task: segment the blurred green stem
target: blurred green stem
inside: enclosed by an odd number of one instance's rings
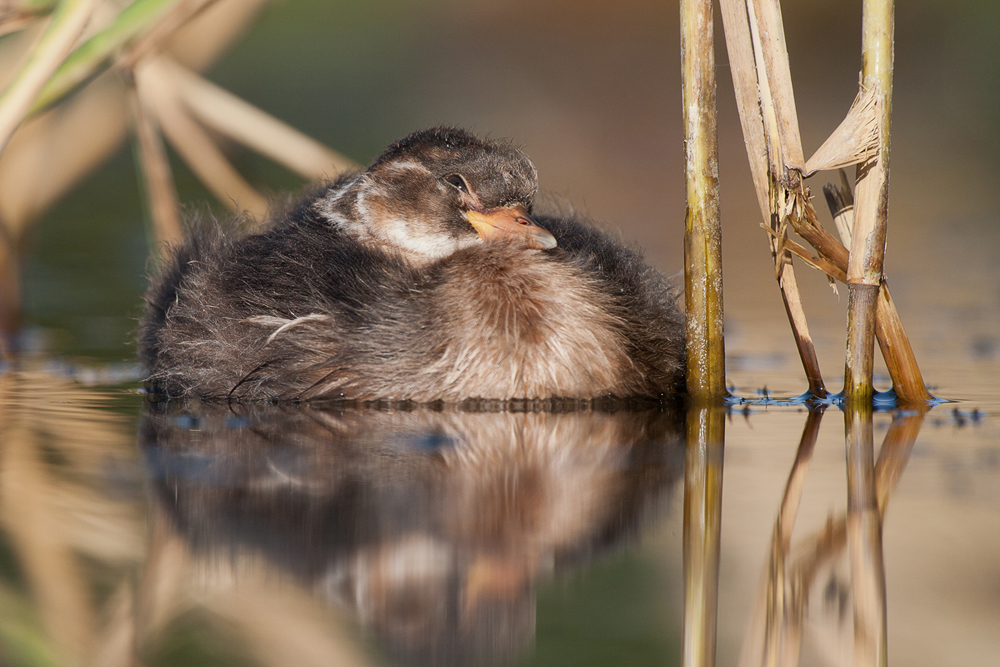
[[[48,27],[31,51],[30,58],[0,97],[0,153],[2,153],[14,132],[23,120],[43,87],[67,56],[92,15],[97,0],[64,0],[59,3]]]
[[[112,55],[121,47],[140,33],[149,28],[178,0],[137,0],[121,11],[111,24],[91,37],[73,51],[71,55],[66,59],[48,82],[32,106],[29,113],[34,114],[59,100],[93,75],[108,62]]]

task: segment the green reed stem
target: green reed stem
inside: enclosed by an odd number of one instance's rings
[[[154,24],[177,0],[137,0],[121,11],[111,24],[91,37],[72,52],[47,83],[29,112],[34,114],[58,101],[107,65],[114,54],[124,45]]]
[[[29,109],[43,87],[64,60],[92,14],[96,0],[63,0],[57,7],[48,27],[32,50],[28,60],[11,83],[0,96],[0,153],[4,149],[14,132],[27,115]]]
[[[683,90],[683,119],[685,130],[685,166],[687,201],[685,225],[685,280],[687,352],[687,386],[690,396],[697,401],[719,402],[726,396],[723,319],[721,243],[719,203],[716,89],[713,37],[713,13],[711,0],[681,0],[681,39]]]
[[[887,225],[890,131],[893,56],[893,0],[865,0],[863,7],[862,38],[862,89],[875,91],[879,112],[879,143],[877,156],[858,166],[857,174],[855,218],[847,275],[849,295],[844,395],[847,402],[856,405],[870,403],[873,394],[872,379],[876,314],[879,286],[881,282]]]

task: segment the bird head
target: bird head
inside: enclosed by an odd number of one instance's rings
[[[409,135],[393,144],[343,190],[331,192],[325,205],[329,217],[361,239],[393,247],[405,254],[433,260],[488,239],[501,238],[533,248],[546,249],[556,247],[556,239],[530,217],[537,186],[537,173],[530,160],[520,151],[504,142],[482,140],[462,129],[434,128]]]

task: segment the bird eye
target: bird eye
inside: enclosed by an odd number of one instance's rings
[[[450,174],[444,177],[445,181],[459,190],[466,193],[469,192],[468,186],[464,178],[460,174],[454,173],[455,174]]]

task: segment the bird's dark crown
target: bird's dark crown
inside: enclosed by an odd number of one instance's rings
[[[529,216],[537,187],[537,176],[534,166],[524,153],[503,141],[483,140],[464,130],[446,127],[438,127],[413,133],[391,145],[361,174],[344,188],[332,190],[322,207],[336,223],[358,238],[427,259],[439,258],[476,242],[492,232],[492,227],[484,232],[484,216],[490,224],[499,223],[510,238],[524,238],[535,247],[552,247],[555,243],[547,233],[534,228]]]
[[[476,193],[485,208],[491,208],[520,204],[531,210],[537,188],[537,174],[534,166],[526,155],[508,142],[500,140],[484,140],[463,129],[448,127],[437,127],[413,133],[395,142],[374,161],[368,169],[368,173],[376,174],[394,165],[412,160],[422,164],[438,179],[457,172],[465,179]]]

